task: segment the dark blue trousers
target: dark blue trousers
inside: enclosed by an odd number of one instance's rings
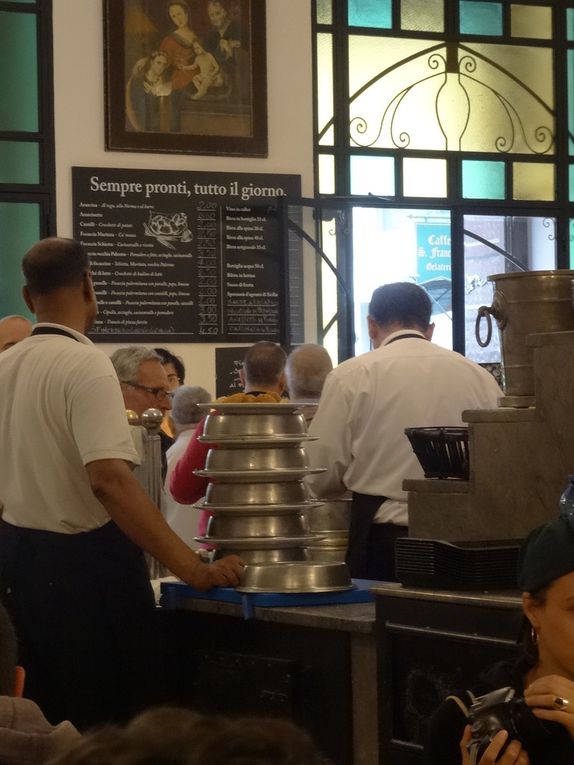
[[[0,521],[0,596],[12,619],[19,639],[20,661],[27,673],[25,695],[37,702],[52,723],[67,719],[82,729],[110,721],[121,722],[160,699],[157,633],[154,598],[142,552],[111,521],[97,530],[70,535],[22,528]]]
[[[387,498],[383,496],[372,496],[353,492],[348,547],[346,560],[351,576],[355,578],[393,582],[397,581],[395,570],[395,543],[398,538],[408,536],[408,527],[389,523],[378,524],[373,522],[374,518],[379,507]]]

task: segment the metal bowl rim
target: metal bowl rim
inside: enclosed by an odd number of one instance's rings
[[[271,478],[277,479],[281,476],[290,477],[302,476],[326,472],[327,468],[270,468],[259,470],[193,470],[194,474],[200,477],[243,480],[246,481],[258,478],[262,479]]]

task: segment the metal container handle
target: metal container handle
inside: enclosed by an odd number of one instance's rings
[[[483,306],[479,307],[475,324],[475,335],[478,345],[483,348],[488,346],[490,344],[492,337],[492,321],[491,319],[492,307]],[[487,331],[486,338],[483,342],[481,335],[481,320],[485,317],[487,324]]]
[[[491,316],[495,319],[499,330],[503,330],[508,322],[508,312],[506,308],[506,302],[503,294],[496,290],[494,295],[493,302],[490,307],[484,306],[480,306],[478,310],[475,326],[475,335],[477,342],[480,347],[484,347],[488,346],[492,338],[492,321]],[[483,341],[480,335],[480,324],[483,317],[487,322],[487,335],[485,340]]]

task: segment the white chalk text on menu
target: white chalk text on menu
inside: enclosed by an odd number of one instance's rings
[[[259,339],[281,340],[285,298],[285,262],[277,214],[278,198],[300,195],[300,175],[189,172],[75,167],[73,172],[74,237],[88,249],[100,312],[89,337],[97,341],[255,342]]]

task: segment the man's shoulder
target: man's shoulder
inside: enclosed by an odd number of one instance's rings
[[[341,362],[338,366],[333,369],[329,376],[335,379],[344,379],[355,374],[360,374],[363,370],[367,369],[377,362],[377,355],[375,351],[369,351]]]

